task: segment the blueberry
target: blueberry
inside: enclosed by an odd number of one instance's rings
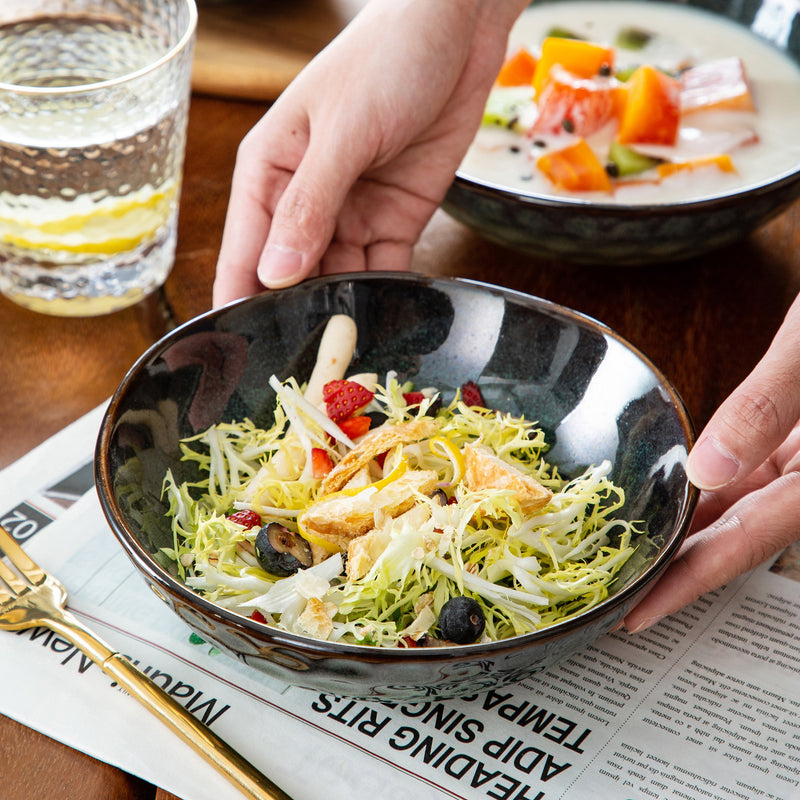
[[[485,620],[483,612],[479,604],[472,598],[464,596],[457,596],[447,601],[440,610],[438,624],[442,639],[459,644],[467,644],[475,642],[482,636],[485,626]]]
[[[431,496],[432,499],[436,500],[439,505],[444,506],[448,505],[448,498],[446,494],[441,488],[435,490]]]
[[[280,524],[273,522],[262,527],[256,537],[254,545],[257,559],[261,567],[269,573],[278,577],[286,577],[295,573],[302,568],[306,568],[312,565],[312,555],[309,543],[300,536],[290,531]]]

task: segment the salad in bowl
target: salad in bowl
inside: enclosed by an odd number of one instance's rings
[[[641,354],[606,326],[564,306],[488,284],[403,273],[364,273],[322,277],[217,308],[171,331],[144,353],[123,380],[106,409],[97,443],[95,476],[100,505],[121,547],[150,588],[181,620],[191,641],[201,641],[278,681],[348,697],[390,698],[453,697],[520,680],[560,661],[614,628],[669,564],[686,534],[698,494],[686,479],[685,463],[694,433],[682,401],[668,380]]]
[[[263,429],[246,420],[216,424],[182,443],[183,458],[198,463],[203,480],[178,483],[170,471],[164,479],[175,544],[166,550],[186,584],[219,605],[280,629],[314,638],[381,647],[417,647],[495,641],[535,631],[582,613],[606,598],[618,572],[632,554],[643,528],[614,514],[624,505],[624,491],[610,480],[611,463],[604,461],[567,480],[547,461],[545,436],[532,420],[487,408],[479,387],[469,380],[447,401],[436,388],[400,382],[392,371],[380,382],[375,374],[346,375],[356,337],[355,322],[343,314],[329,321],[315,371],[306,385],[270,377],[277,399],[272,427]]]

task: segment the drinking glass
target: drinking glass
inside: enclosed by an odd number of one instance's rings
[[[194,0],[0,0],[0,291],[11,300],[35,311],[64,316],[89,316],[107,313],[132,305],[159,288],[167,278],[174,262],[197,12]]]

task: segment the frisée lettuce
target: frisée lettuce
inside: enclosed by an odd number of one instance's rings
[[[498,640],[547,627],[581,613],[605,599],[621,567],[632,556],[640,526],[619,516],[625,493],[609,479],[611,465],[605,461],[568,480],[544,456],[547,448],[543,431],[532,421],[485,407],[475,385],[466,385],[447,402],[436,389],[401,384],[391,372],[381,384],[367,379],[328,382],[325,404],[310,403],[296,379],[269,381],[276,394],[273,425],[263,430],[248,420],[218,424],[182,442],[182,458],[197,463],[199,480],[179,483],[170,471],[164,479],[174,546],[164,551],[188,586],[223,607],[293,633],[336,641],[384,647],[452,644],[438,627],[440,612],[450,599],[467,596],[476,602],[481,612],[480,640]],[[277,574],[263,553],[266,529],[280,531],[283,540],[300,540],[313,559],[289,575]]]

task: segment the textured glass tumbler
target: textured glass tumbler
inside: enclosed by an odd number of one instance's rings
[[[0,291],[12,301],[39,312],[63,316],[90,316],[108,313],[132,305],[159,288],[167,278],[174,261],[197,11],[194,0],[1,0],[0,5]]]

